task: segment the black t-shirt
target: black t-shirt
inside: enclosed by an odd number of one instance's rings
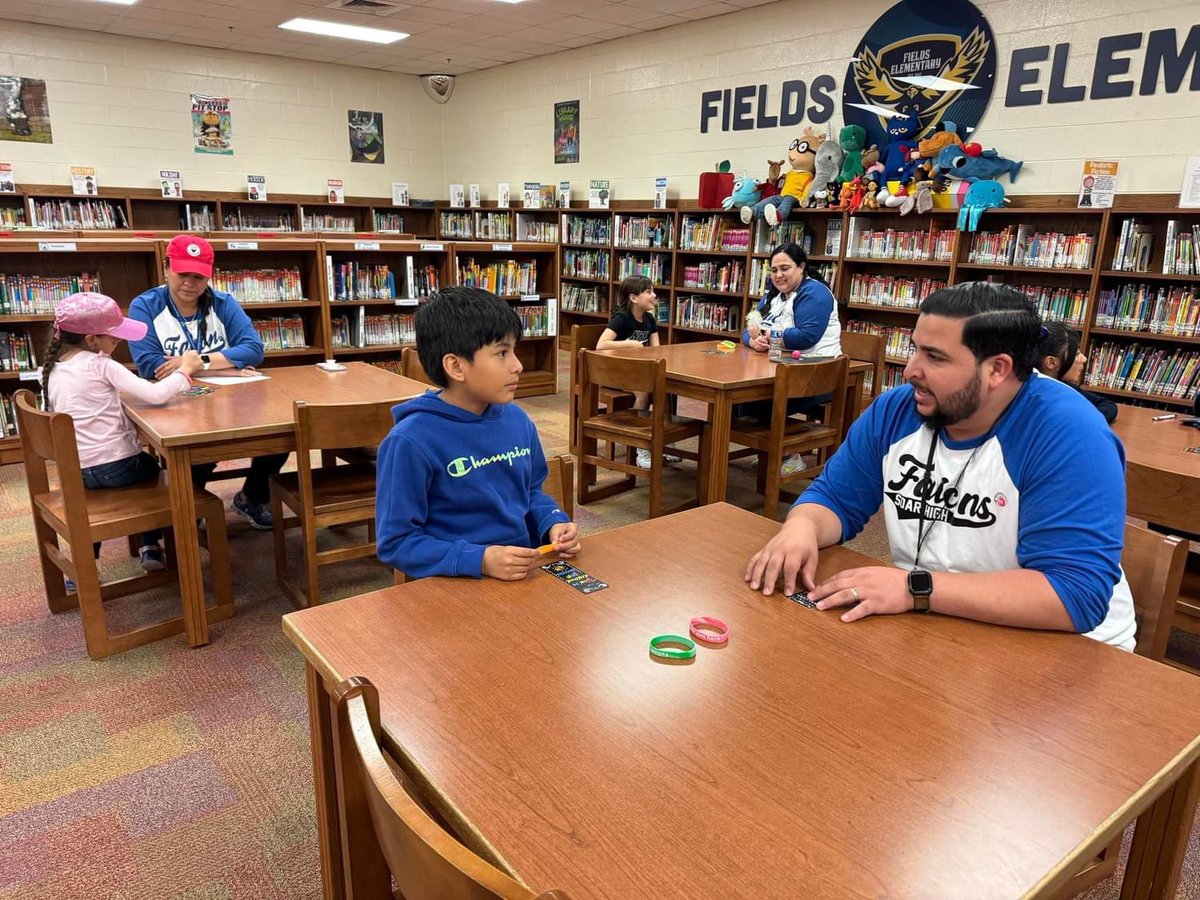
[[[657,333],[657,326],[653,315],[648,312],[644,313],[642,322],[638,322],[628,310],[621,310],[614,313],[607,327],[615,332],[615,340],[637,340],[645,346],[649,344],[651,336]]]

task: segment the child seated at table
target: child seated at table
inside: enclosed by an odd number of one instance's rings
[[[1082,388],[1081,381],[1086,365],[1086,356],[1080,349],[1080,334],[1059,322],[1047,322],[1042,325],[1037,366],[1039,372],[1074,387],[1080,394],[1090,401],[1110,424],[1117,418],[1118,410],[1116,403]]]
[[[442,289],[418,310],[415,319],[416,342],[422,366],[439,388],[393,408],[396,423],[379,448],[377,463],[377,550],[380,560],[413,578],[433,576],[488,576],[503,580],[521,580],[542,561],[537,546],[551,542],[560,557],[574,557],[580,546],[578,528],[542,489],[548,468],[535,425],[513,401],[523,366],[515,353],[523,325],[512,307],[487,290],[461,286]]]
[[[119,396],[122,392],[144,403],[160,405],[191,385],[191,374],[203,367],[199,353],[184,353],[175,372],[157,383],[141,379],[110,356],[122,340],[140,340],[147,332],[146,324],[124,317],[115,301],[106,295],[88,292],[69,295],[56,305],[53,335],[43,357],[42,380],[48,410],[72,416],[85,489],[93,490],[128,486],[157,478],[160,470],[156,458],[143,452],[134,427],[125,414]],[[140,563],[144,571],[159,571],[165,568],[159,530],[141,534]],[[92,550],[98,559],[100,544],[96,543]]]

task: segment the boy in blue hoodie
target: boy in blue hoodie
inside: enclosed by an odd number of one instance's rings
[[[514,399],[522,367],[515,350],[523,328],[513,308],[490,292],[470,287],[449,287],[434,295],[416,314],[415,327],[419,357],[431,380],[441,388],[393,408],[396,424],[380,446],[377,461],[377,549],[380,560],[414,578],[433,576],[488,576],[504,580],[521,580],[541,562],[537,546],[552,542],[560,557],[574,557],[580,546],[578,528],[542,489],[548,470],[536,428]]]

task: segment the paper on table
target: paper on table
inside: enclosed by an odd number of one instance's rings
[[[261,374],[246,376],[197,376],[193,379],[211,384],[222,386],[241,384],[264,380],[269,380],[269,376]]]

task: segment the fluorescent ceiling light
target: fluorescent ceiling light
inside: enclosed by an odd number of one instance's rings
[[[515,4],[520,3],[525,1],[523,0],[500,0],[498,1],[510,4]]]
[[[104,2],[112,4],[127,5],[133,5],[139,1],[137,0],[99,0],[99,2]]]
[[[932,88],[944,92],[977,89],[976,85],[953,81],[936,76],[921,75],[911,77],[893,76],[895,81],[911,84],[924,89]]]
[[[295,18],[279,25],[278,28],[326,36],[384,44],[390,44],[409,37],[409,33],[302,18]]]

